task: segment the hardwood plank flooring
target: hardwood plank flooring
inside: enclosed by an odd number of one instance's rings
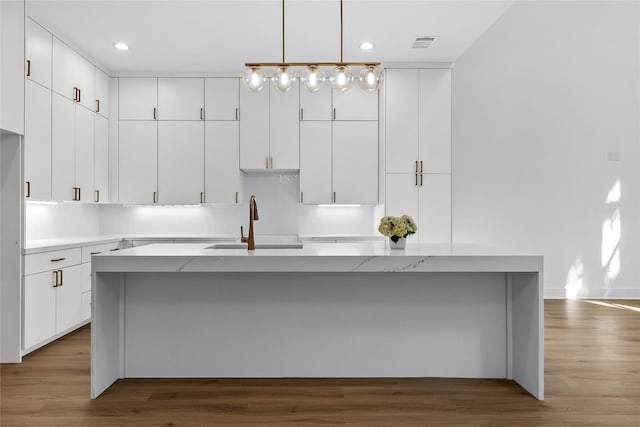
[[[96,400],[90,400],[90,330],[87,326],[25,357],[22,364],[1,366],[0,425],[8,426],[395,426],[577,426],[640,426],[640,301],[596,301],[546,300],[545,305],[545,361],[546,401],[539,402],[513,382],[505,380],[443,379],[437,378],[411,379],[187,379],[121,380]]]

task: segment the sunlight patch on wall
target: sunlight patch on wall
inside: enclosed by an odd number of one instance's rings
[[[576,299],[581,293],[585,285],[584,280],[584,264],[582,260],[582,254],[579,254],[574,263],[569,270],[567,274],[565,289],[565,297],[569,299]]]
[[[618,178],[610,190],[607,196],[606,201],[607,204],[618,203],[621,201],[621,182],[619,178]]]
[[[615,209],[609,218],[605,219],[602,226],[601,261],[601,265],[606,269],[604,279],[607,286],[620,275],[621,267],[620,240],[622,235],[621,230],[621,211],[620,207],[615,207]],[[622,195],[621,182],[618,177],[609,191],[605,200],[606,204],[611,205],[620,204]]]

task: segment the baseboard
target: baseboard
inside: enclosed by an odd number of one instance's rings
[[[629,288],[625,289],[597,289],[587,290],[586,294],[581,295],[576,299],[640,299],[640,289]],[[544,299],[566,299],[566,290],[555,288],[553,289],[544,289]]]

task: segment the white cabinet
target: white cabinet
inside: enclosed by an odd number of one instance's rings
[[[345,121],[333,123],[333,202],[339,204],[378,204],[378,121]]]
[[[378,200],[378,123],[373,121],[349,121],[339,122],[317,121],[301,122],[300,184],[301,194],[301,202],[307,204],[376,204]]]
[[[53,36],[52,63],[52,87],[53,91],[94,111],[95,107],[94,86],[94,66],[57,38]]]
[[[333,91],[333,120],[365,120],[378,121],[378,90],[372,92],[361,90],[357,86],[345,92]]]
[[[204,78],[158,78],[157,88],[158,94],[158,105],[157,120],[204,120]]]
[[[70,200],[76,200],[77,196],[77,191],[75,188],[75,113],[76,105],[71,101],[54,92],[52,95],[52,128],[51,133],[52,143],[51,147],[52,159],[51,165],[52,171],[51,179],[52,189],[52,199],[57,201]]]
[[[121,121],[119,125],[119,203],[142,203],[146,204],[157,203],[157,139],[158,123],[154,121]]]
[[[413,217],[418,226],[417,238],[420,242],[435,243],[451,243],[451,69],[391,69],[386,71],[385,89],[386,93],[386,187],[385,206],[386,214],[396,216],[407,214]]]
[[[101,115],[95,114],[94,157],[94,201],[102,203],[110,201],[109,186],[109,120]]]
[[[308,204],[328,204],[332,203],[332,125],[331,121],[309,121],[300,123],[300,179],[301,203]]]
[[[240,202],[241,186],[241,174],[239,168],[239,123],[235,121],[206,121],[205,126],[205,146],[204,150],[205,160],[205,192],[204,203],[236,203]]]
[[[312,93],[304,89],[300,90],[300,120],[303,121],[328,120],[332,120],[332,90],[329,85],[325,85],[317,92]]]
[[[158,93],[157,78],[119,78],[119,88],[118,92],[119,102],[119,120],[157,120]]]
[[[91,296],[92,286],[91,267],[92,257],[100,254],[107,253],[119,250],[121,246],[121,242],[113,242],[113,243],[94,245],[82,247],[82,257],[81,272],[82,276],[81,285],[81,321],[84,322],[91,320]]]
[[[95,95],[95,112],[107,118],[109,117],[109,91],[110,77],[100,69],[94,66]]]
[[[176,121],[160,121],[158,125],[158,203],[167,204],[197,204],[203,202],[204,194],[204,122]]]
[[[75,186],[78,190],[77,201],[83,201],[90,202],[94,201],[94,192],[95,188],[94,181],[94,122],[95,114],[96,113],[78,104],[75,109]]]
[[[239,102],[240,80],[237,78],[205,78],[205,120],[210,121],[210,120],[219,121],[217,120],[231,121],[239,119]]]
[[[32,350],[67,332],[72,329],[81,325],[82,319],[82,283],[81,250],[77,248],[63,251],[55,251],[25,256],[24,299],[24,349]]]
[[[31,81],[26,81],[25,96],[26,100],[25,123],[25,141],[24,145],[25,155],[24,165],[26,186],[25,193],[27,200],[42,200],[46,201],[51,199],[51,132],[52,128],[51,103],[51,91],[40,85]]]
[[[269,107],[270,89],[267,84],[261,92],[255,93],[244,89],[240,91],[240,169],[253,170],[267,169],[269,166]]]
[[[20,135],[24,135],[24,102],[25,80],[25,1],[0,1],[0,128]]]
[[[270,169],[293,170],[299,169],[299,85],[296,81],[288,92],[282,92],[276,89],[271,89],[269,114],[270,120],[269,133]]]
[[[47,88],[51,89],[52,46],[53,39],[52,34],[28,17],[26,23],[26,62],[27,70],[26,74],[28,79],[38,83]]]

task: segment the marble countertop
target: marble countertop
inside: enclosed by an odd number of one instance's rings
[[[258,249],[254,251],[243,249],[209,249],[210,244],[155,244],[127,249],[93,257],[94,270],[98,272],[426,272],[449,271],[472,272],[541,272],[543,267],[543,257],[535,254],[525,254],[474,245],[441,245],[409,243],[405,250],[390,250],[385,241],[372,242],[342,243],[325,243],[307,242],[302,249]]]

